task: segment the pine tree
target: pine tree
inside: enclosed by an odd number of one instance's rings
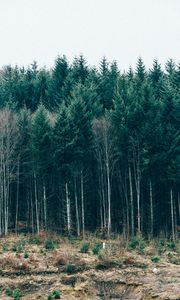
[[[50,167],[52,163],[51,142],[51,130],[48,119],[47,112],[41,103],[36,112],[32,121],[32,150],[34,163],[33,161],[34,192],[35,198],[36,215],[36,219],[37,231],[39,232],[41,226],[46,229],[47,225],[47,183],[49,171]],[[40,213],[41,209],[43,211],[42,216]]]

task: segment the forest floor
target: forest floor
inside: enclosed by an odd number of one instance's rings
[[[103,240],[90,235],[84,240],[72,238],[64,238],[54,234],[46,234],[42,232],[39,236],[26,235],[10,235],[0,239],[0,300],[20,299],[25,300],[41,299],[46,300],[57,299],[72,300],[76,299],[83,300],[120,299],[142,300],[159,299],[163,300],[168,299],[180,299],[180,242],[169,242],[163,239],[149,242],[145,242],[142,238],[136,238],[125,242],[123,238],[119,237],[109,240]],[[102,248],[104,242],[105,249]]]

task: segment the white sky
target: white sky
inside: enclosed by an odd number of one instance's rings
[[[147,67],[150,67],[154,58],[158,58],[163,65],[168,58],[172,58],[178,63],[180,59],[180,0],[0,0],[0,67],[7,64],[30,65],[35,59],[39,66],[52,66],[57,55],[65,54],[70,61],[76,55],[83,54],[90,65],[98,65],[101,58],[105,55],[109,61],[116,59],[121,69],[127,69],[130,65],[134,66],[139,56],[141,55]]]

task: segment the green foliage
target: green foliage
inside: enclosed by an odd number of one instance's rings
[[[89,251],[90,245],[89,243],[84,243],[81,248],[80,251],[82,253],[87,253]]]
[[[20,288],[19,290],[18,288],[14,290],[13,293],[13,299],[16,300],[20,300],[21,296],[22,298],[22,294],[20,290]]]
[[[69,234],[68,239],[71,244],[75,244],[77,241],[77,236],[70,235]]]
[[[31,235],[33,236],[30,236],[29,241],[30,244],[40,245],[41,243],[40,237],[35,235]]]
[[[39,225],[51,229],[59,229],[63,232],[67,232],[67,221],[64,215],[66,208],[65,197],[66,199],[65,185],[68,184],[68,191],[71,202],[76,192],[77,200],[77,210],[75,215],[75,207],[71,204],[71,225],[77,224],[76,219],[78,212],[81,224],[80,211],[82,192],[84,193],[84,205],[85,229],[95,230],[94,226],[99,226],[100,222],[105,225],[108,213],[107,198],[107,171],[113,185],[113,193],[111,200],[112,230],[124,232],[130,224],[130,230],[129,234],[133,236],[137,229],[137,215],[140,215],[142,234],[172,236],[170,193],[172,189],[173,206],[179,219],[178,195],[180,180],[180,161],[179,154],[180,136],[179,132],[180,116],[179,110],[180,104],[180,64],[176,65],[171,59],[166,62],[165,72],[156,58],[150,70],[146,69],[143,60],[139,58],[135,70],[130,69],[126,72],[120,72],[116,62],[108,62],[106,58],[101,59],[99,70],[88,65],[82,54],[69,63],[65,56],[57,57],[53,68],[48,70],[44,68],[39,69],[35,61],[27,68],[15,66],[6,66],[2,68],[0,75],[0,136],[2,136],[0,169],[5,171],[7,185],[2,196],[2,203],[6,203],[5,195],[11,191],[11,200],[8,207],[9,215],[9,225],[13,225],[16,218],[16,202],[18,206],[18,217],[22,222],[22,227],[17,225],[17,232],[25,230],[31,232],[37,229],[36,212],[39,217]],[[136,238],[130,241],[129,248],[136,249],[140,254],[145,254],[145,242]],[[165,244],[158,244],[158,253],[162,254],[167,250],[177,250],[177,242],[168,243],[164,240]],[[153,227],[150,218],[150,182],[152,190]],[[18,252],[24,251],[25,246],[22,242],[13,246],[13,251]],[[30,242],[37,244],[44,243],[42,239],[30,237]],[[138,213],[137,197],[138,187],[140,194],[140,210]],[[130,193],[130,180],[134,199],[132,208]],[[3,212],[1,221],[3,225],[7,216]],[[77,232],[77,228],[70,228],[73,233]],[[98,254],[99,250],[96,246],[94,251]],[[3,171],[0,178],[3,183]],[[4,246],[3,251],[9,249]],[[17,161],[13,164],[15,156]],[[122,222],[118,221],[120,216]],[[147,201],[142,201],[147,197]],[[81,188],[81,179],[83,183]]]
[[[128,247],[129,249],[134,250],[132,249],[136,249],[138,250],[140,254],[144,254],[145,253],[145,249],[146,245],[144,240],[141,236],[137,236],[133,238],[132,239],[129,244]]]
[[[8,250],[8,246],[9,245],[5,244],[3,246],[3,252],[7,252]]]
[[[60,291],[55,290],[53,291],[49,294],[47,299],[49,300],[56,299],[61,299],[61,295]]]
[[[12,250],[13,252],[22,253],[24,252],[25,241],[24,240],[20,240],[18,241],[12,246]]]
[[[153,256],[152,258],[151,256],[151,261],[155,263],[156,263],[160,262],[160,258],[157,256]]]
[[[175,255],[174,254],[174,253],[169,252],[167,256],[168,256],[168,258],[169,262],[176,265],[180,265],[180,257]]]
[[[55,241],[49,238],[49,240],[48,238],[45,242],[45,249],[48,250],[54,250],[56,246],[56,245]]]
[[[29,258],[29,255],[26,251],[24,254],[24,258],[26,259]]]
[[[101,249],[98,254],[98,259],[101,260],[105,259],[106,257],[106,253],[104,249]]]
[[[175,242],[171,242],[167,244],[168,248],[172,250],[175,250],[176,248],[176,243]]]
[[[68,274],[73,274],[75,271],[75,266],[71,264],[68,264],[66,268],[67,275]]]
[[[9,287],[7,287],[5,291],[5,294],[10,297],[11,296],[13,296],[13,290]]]
[[[94,255],[98,255],[100,251],[102,248],[102,243],[98,243],[93,247],[92,251]]]
[[[17,251],[17,245],[16,244],[12,246],[12,251],[15,252]]]

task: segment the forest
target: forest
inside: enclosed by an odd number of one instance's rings
[[[84,236],[87,231],[108,236],[114,233],[120,233],[127,237],[140,233],[149,238],[162,235],[174,239],[179,235],[180,221],[180,82],[180,65],[169,59],[163,68],[156,58],[150,69],[146,68],[142,58],[139,58],[134,69],[120,70],[116,61],[110,62],[104,57],[98,67],[89,66],[84,56],[80,54],[70,63],[65,56],[58,56],[52,68],[39,68],[35,61],[30,67],[4,66],[0,71],[0,236],[12,231],[17,233],[23,231],[38,233],[42,230],[51,230],[67,235]]]

